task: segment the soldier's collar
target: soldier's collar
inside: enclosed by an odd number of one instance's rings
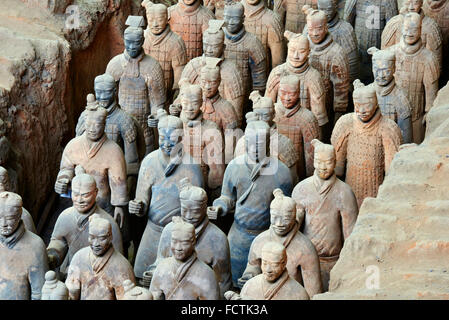
[[[329,32],[326,35],[325,39],[320,43],[319,44],[315,44],[311,41],[310,40],[309,36],[308,36],[311,49],[317,52],[322,51],[323,51],[329,47],[333,42],[332,36],[331,36]]]
[[[332,28],[333,27],[338,23],[340,19],[339,18],[338,13],[336,13],[334,17],[328,22],[328,28]]]
[[[111,116],[115,110],[116,110],[118,105],[116,100],[114,100],[114,101],[109,108],[106,109],[108,113],[107,117]]]
[[[245,13],[245,18],[251,18],[258,15],[261,12],[265,9],[265,6],[263,0],[260,1],[259,4],[256,5],[252,5],[248,4],[246,0],[242,0],[241,3],[243,4]]]
[[[79,231],[82,231],[88,222],[89,219],[91,215],[95,213],[97,208],[97,204],[95,203],[90,210],[86,213],[81,213],[76,210],[76,208],[74,208],[76,213],[77,213],[77,227]]]
[[[146,29],[146,33],[150,40],[152,45],[157,45],[161,42],[163,41],[170,31],[170,27],[168,23],[164,31],[158,35],[154,35],[149,29],[149,28]]]
[[[375,87],[377,94],[379,94],[381,96],[385,96],[391,93],[395,86],[395,79],[393,78],[390,82],[390,83],[385,86],[380,86],[376,83],[375,82]]]
[[[10,235],[6,237],[0,235],[0,243],[4,246],[9,248],[7,249],[13,249],[14,247],[17,243],[23,236],[26,230],[24,226],[24,224],[22,220],[20,220],[19,224],[16,230]]]
[[[201,110],[199,110],[199,112],[196,118],[192,120],[188,119],[187,118],[183,112],[181,110],[180,118],[183,122],[185,124],[189,127],[194,127],[201,124],[203,118],[203,114]]]
[[[205,216],[201,222],[200,222],[198,226],[195,227],[196,239],[197,244],[198,242],[201,237],[201,236],[204,232],[209,223],[209,220],[206,214]]]
[[[354,111],[354,115],[356,119],[355,123],[356,127],[358,127],[362,129],[368,129],[372,128],[378,123],[382,116],[381,111],[379,107],[377,107],[377,109],[375,113],[372,117],[368,122],[364,122],[360,120],[360,119],[356,114]]]
[[[242,39],[246,32],[245,28],[243,25],[242,28],[237,34],[230,34],[225,27],[223,30],[225,34],[226,39],[230,40],[232,42],[237,42]]]
[[[441,0],[439,1],[426,1],[430,8],[430,9],[434,10],[438,10],[442,8],[447,2],[446,0]]]
[[[125,48],[124,52],[124,56],[126,60],[126,61],[131,62],[139,62],[144,58],[145,54],[145,53],[142,47],[141,53],[135,58],[132,58],[127,52]]]
[[[309,61],[307,60],[299,67],[295,67],[292,65],[291,64],[287,58],[286,64],[287,62],[287,67],[289,70],[290,71],[297,74],[300,74],[308,70],[310,66]]]
[[[183,12],[185,13],[189,13],[189,14],[194,12],[198,9],[200,5],[200,1],[198,0],[197,0],[191,5],[186,5],[183,0],[179,0],[178,3],[178,5]]]
[[[401,36],[399,47],[400,45],[401,50],[407,54],[412,55],[416,53],[420,50],[423,45],[422,44],[422,39],[420,38],[415,44],[411,45],[410,45],[406,43],[405,42]]]

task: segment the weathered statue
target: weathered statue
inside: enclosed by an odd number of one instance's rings
[[[51,270],[45,274],[45,282],[42,288],[41,300],[68,300],[69,293],[67,288],[64,283],[58,280],[55,272]]]
[[[4,167],[0,166],[0,192],[11,191],[11,185],[9,177],[9,173]],[[21,218],[23,222],[26,229],[31,232],[35,234],[37,234],[35,226],[33,219],[31,215],[26,209],[22,207],[22,213]]]
[[[272,68],[281,64],[285,58],[285,53],[283,40],[283,36],[284,29],[278,15],[266,7],[263,0],[242,0],[241,2],[244,7],[244,16],[245,14],[244,23],[245,29],[258,37],[264,47],[267,61],[267,72]]]
[[[421,35],[421,17],[416,13],[412,12],[405,15],[402,30],[402,37],[400,42],[391,48],[395,53],[396,59],[396,64],[395,79],[398,87],[402,88],[408,99],[412,108],[412,112],[413,142],[420,143],[424,140],[425,126],[424,128],[426,114],[428,113],[438,92],[438,81],[440,73],[437,59],[433,53],[422,44]]]
[[[326,97],[326,110],[331,124],[334,124],[342,114],[346,112],[348,103],[348,91],[350,86],[349,79],[349,60],[344,50],[338,43],[333,40],[332,35],[328,32],[327,17],[323,11],[315,10],[305,7],[303,9],[307,14],[308,37],[311,49],[309,60],[311,65],[320,72],[323,78]]]
[[[373,72],[375,82],[371,84],[375,89],[377,94],[377,100],[383,116],[387,117],[396,122],[401,130],[403,141],[403,143],[412,143],[412,116],[411,118],[412,109],[407,97],[403,91],[403,90],[398,87],[394,78],[395,68],[395,54],[390,50],[379,50],[375,47],[368,49],[368,53],[372,54]]]
[[[278,242],[266,242],[261,249],[260,261],[261,267],[261,273],[250,279],[246,282],[239,295],[229,290],[226,294],[227,300],[309,300],[310,296],[301,284],[296,281],[289,273],[288,268],[290,261],[290,256],[284,246]]]
[[[273,193],[275,197],[270,206],[270,228],[257,236],[252,243],[248,258],[248,263],[242,276],[239,280],[239,284],[241,285],[262,272],[261,266],[262,262],[263,248],[266,243],[273,241],[282,245],[286,248],[287,258],[287,271],[291,278],[303,285],[310,297],[316,294],[323,292],[320,274],[320,265],[316,249],[311,241],[303,233],[298,230],[303,220],[304,214],[302,213],[298,223],[296,204],[292,198],[285,196],[280,189],[276,189]]]
[[[47,250],[49,265],[50,269],[54,269],[61,266],[60,270],[64,275],[67,268],[76,252],[89,245],[88,234],[90,216],[96,216],[108,220],[111,225],[114,246],[117,251],[123,254],[122,236],[118,225],[110,215],[97,205],[96,200],[98,189],[95,179],[91,176],[82,172],[81,168],[77,167],[77,174],[72,181],[72,188],[71,197],[73,202],[73,206],[65,210],[59,215],[54,227],[52,235]]]
[[[65,283],[69,292],[69,300],[122,300],[124,293],[123,282],[128,279],[135,282],[132,266],[125,257],[115,250],[112,244],[113,236],[112,227],[109,221],[100,217],[94,215],[89,218],[89,246],[80,250],[74,255],[72,260],[68,269],[68,275]]]
[[[44,283],[44,276],[48,269],[47,256],[45,250],[45,245],[41,238],[26,229],[21,219],[22,211],[22,198],[17,194],[10,192],[0,192],[0,284],[0,300],[39,300],[41,297],[41,290]]]
[[[172,256],[164,259],[159,262],[155,270],[150,287],[152,293],[156,300],[218,300],[220,295],[219,286],[214,271],[204,262],[197,255],[195,248],[196,231],[193,225],[185,221],[180,217],[173,217],[171,232],[170,247],[172,252]]]
[[[360,58],[360,79],[365,83],[370,83],[374,80],[371,71],[372,67],[371,62],[371,58],[367,53],[367,49],[373,46],[379,48],[381,45],[381,38],[382,32],[387,22],[393,17],[398,14],[397,1],[395,0],[346,0],[344,11],[344,19],[352,25],[356,34],[358,47]]]
[[[148,215],[148,221],[138,249],[134,270],[136,278],[143,278],[143,273],[156,259],[158,245],[163,228],[170,222],[172,217],[180,214],[181,209],[179,198],[179,182],[183,177],[188,177],[193,185],[204,187],[202,172],[199,164],[195,164],[191,156],[183,151],[183,147],[181,142],[183,134],[183,123],[178,117],[168,116],[164,110],[159,110],[158,120],[159,148],[145,157],[140,168],[135,199],[129,202],[129,213],[141,216]]]
[[[154,150],[155,144],[153,130],[148,127],[147,123],[147,119],[150,114],[157,114],[157,109],[164,108],[166,97],[164,78],[163,71],[158,61],[148,55],[141,49],[144,41],[144,36],[142,27],[144,23],[143,17],[129,16],[126,24],[131,26],[125,29],[124,36],[125,52],[116,56],[109,62],[106,69],[106,73],[112,75],[114,80],[118,82],[118,102],[121,108],[136,119],[141,127],[145,138],[146,154]]]
[[[320,139],[321,134],[317,121],[312,112],[300,104],[300,85],[299,78],[295,75],[288,75],[280,78],[279,93],[280,102],[275,104],[275,116],[274,121],[276,124],[278,132],[288,137],[293,143],[298,157],[297,168],[298,178],[301,180],[307,176],[313,175],[313,148],[310,142],[314,139]]]
[[[425,15],[422,9],[423,4],[423,0],[406,0],[399,14],[389,20],[382,33],[382,39],[381,48],[384,49],[400,42],[402,35],[402,30],[405,13],[414,12],[420,15],[422,23],[421,24],[421,37],[423,45],[432,52],[437,57],[440,70],[442,66],[442,59],[443,37],[440,28],[435,20]]]
[[[239,2],[225,4],[224,15],[225,26],[223,29],[225,36],[224,45],[225,43],[224,58],[235,62],[238,68],[238,72],[242,75],[245,95],[246,98],[252,90],[259,90],[262,94],[265,90],[267,74],[267,60],[265,51],[261,41],[254,34],[247,32],[244,26],[244,6]]]
[[[205,7],[206,7],[212,11],[217,19],[223,19],[223,15],[225,3],[225,0],[204,0],[203,2]]]
[[[294,74],[298,76],[300,80],[300,105],[312,111],[317,120],[320,127],[328,123],[328,118],[326,108],[326,94],[323,79],[319,71],[309,65],[309,57],[310,49],[309,42],[306,36],[286,31],[284,34],[285,38],[288,39],[288,46],[287,61],[283,64],[273,69],[270,74],[267,81],[267,86],[265,96],[272,98],[273,102],[279,101],[279,84],[281,76],[289,74]]]
[[[360,62],[356,36],[353,28],[351,24],[344,20],[340,19],[337,11],[338,9],[337,0],[317,0],[318,10],[325,12],[327,19],[327,28],[334,41],[342,47],[348,59],[349,65],[349,69],[350,83],[359,77]],[[305,25],[303,33],[307,35],[307,25]]]
[[[336,163],[335,172],[337,176],[346,176],[345,181],[352,189],[356,197],[359,208],[366,197],[376,197],[378,189],[388,171],[391,162],[401,143],[401,133],[399,127],[394,121],[383,116],[378,106],[376,91],[372,86],[364,86],[359,80],[355,80],[353,96],[355,112],[344,115],[338,120],[332,133],[331,141],[336,153]]]
[[[177,95],[176,92],[179,89],[178,84],[183,69],[187,62],[187,52],[183,39],[171,30],[168,21],[168,14],[166,5],[160,3],[154,4],[150,1],[145,0],[141,3],[146,9],[146,13],[148,26],[144,33],[145,40],[143,46],[144,52],[158,61],[163,71],[165,83],[165,87],[167,96],[166,102],[170,102]]]
[[[234,211],[234,221],[228,235],[231,255],[231,273],[234,286],[237,286],[237,279],[240,278],[246,266],[251,243],[255,237],[269,227],[269,205],[273,197],[273,189],[280,188],[286,194],[290,194],[293,186],[289,168],[276,158],[269,156],[270,134],[270,128],[264,121],[253,121],[248,123],[245,132],[245,154],[235,158],[227,165],[222,185],[221,197],[212,202],[220,218]]]
[[[123,282],[124,294],[122,300],[153,300],[153,296],[152,295],[147,289],[140,287],[136,286],[131,280],[128,279]]]
[[[191,185],[187,178],[181,181],[183,185],[180,193],[181,211],[181,218],[186,222],[193,224],[196,236],[195,249],[199,259],[205,263],[214,270],[220,290],[220,297],[224,299],[224,293],[230,289],[232,285],[231,280],[231,275],[230,256],[228,240],[225,234],[214,224],[209,221],[207,214],[207,202],[208,198],[206,192],[202,188]],[[172,221],[163,230],[159,244],[157,260],[152,267],[155,267],[163,259],[172,256],[170,244],[173,230],[175,226]]]
[[[171,30],[180,36],[184,42],[187,50],[187,62],[194,58],[202,55],[203,46],[202,43],[202,33],[207,29],[209,19],[215,19],[214,14],[208,9],[202,5],[200,0],[179,0],[178,3],[168,8],[169,22]]]
[[[302,6],[307,5],[313,6],[316,10],[317,4],[317,0],[302,0],[298,1],[292,0],[281,0],[275,1],[274,8],[274,12],[278,13],[281,19],[286,31],[290,31],[295,33],[299,33],[303,30],[306,23],[306,14],[301,10]]]
[[[242,121],[243,103],[245,96],[243,80],[242,76],[240,73],[234,60],[224,58],[224,33],[222,29],[224,22],[223,20],[209,20],[209,27],[203,32],[203,56],[195,58],[188,62],[183,71],[180,79],[184,79],[193,84],[199,84],[200,80],[200,71],[205,64],[208,57],[221,58],[222,62],[219,65],[221,82],[220,80],[219,92],[222,97],[231,103],[238,118],[238,126],[240,127]]]
[[[357,201],[351,187],[336,177],[334,170],[336,165],[336,156],[334,146],[322,143],[318,140],[313,140],[314,150],[314,164],[315,170],[314,175],[300,182],[294,189],[292,193],[292,198],[296,202],[297,214],[304,223],[303,231],[305,236],[311,240],[316,249],[320,261],[321,279],[323,287],[323,291],[328,291],[329,279],[330,271],[338,260],[340,252],[346,239],[351,233],[356,221],[358,213]]]
[[[125,212],[124,208],[128,203],[127,179],[125,158],[123,152],[118,144],[108,138],[105,132],[106,122],[108,111],[100,106],[87,106],[85,111],[85,132],[80,136],[74,138],[66,145],[61,159],[60,168],[55,185],[55,191],[59,194],[67,194],[68,186],[75,175],[75,166],[80,165],[85,169],[87,174],[91,175],[95,180],[98,188],[97,203],[100,207],[109,213],[114,215],[114,219],[118,222],[119,226],[122,227]]]

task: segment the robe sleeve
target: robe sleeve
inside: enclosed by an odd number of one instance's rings
[[[244,277],[251,275],[252,278],[253,277],[257,275],[262,273],[261,266],[261,258],[256,253],[260,251],[258,237],[256,237],[252,242],[250,248],[248,256],[248,262],[246,268],[241,276]]]
[[[346,190],[340,194],[342,194],[342,199],[341,201],[342,207],[340,210],[341,220],[343,231],[343,235],[345,240],[348,238],[352,231],[357,219],[358,213],[358,206],[356,198],[350,186],[345,183]]]
[[[47,253],[56,257],[57,260],[55,265],[60,266],[64,259],[67,253],[68,249],[68,243],[66,237],[67,232],[68,232],[66,227],[67,221],[64,221],[66,216],[64,211],[58,218],[54,227],[53,232],[51,236],[50,242],[47,248]]]
[[[272,99],[273,103],[276,103],[278,94],[278,90],[280,81],[280,76],[278,71],[279,67],[277,68],[273,68],[268,77],[268,78],[266,86],[265,97],[269,97]]]
[[[305,112],[305,122],[301,127],[304,146],[304,152],[306,172],[307,177],[313,175],[314,171],[314,149],[311,143],[313,139],[321,140],[320,133],[320,129],[317,121],[314,115],[310,112]]]
[[[205,144],[203,155],[204,162],[208,165],[209,169],[207,185],[210,189],[215,189],[219,187],[223,179],[225,169],[224,158],[224,141],[222,132],[214,122],[214,126],[208,127],[203,134],[203,141]]]
[[[331,144],[334,146],[336,154],[336,166],[335,171],[338,176],[343,176],[345,172],[345,168],[347,155],[347,150],[348,138],[350,133],[352,129],[352,121],[353,113],[342,116],[336,123],[334,129],[331,136]]]
[[[79,117],[78,120],[75,131],[76,136],[79,136],[83,134],[85,130],[85,122],[86,114],[84,110]]]
[[[301,270],[302,278],[304,283],[304,287],[311,298],[316,294],[322,293],[322,286],[320,266],[318,255],[314,246],[308,238],[305,235],[304,238],[308,240],[304,247],[303,255],[305,258],[301,263]]]
[[[150,168],[151,161],[148,155],[141,164],[138,177],[136,191],[135,200],[142,201],[143,205],[142,211],[145,215],[149,208],[150,203],[151,199],[151,188],[153,183],[151,175],[151,170],[158,170],[155,168]]]
[[[268,28],[268,43],[270,50],[271,56],[272,68],[273,68],[281,64],[285,59],[285,52],[283,40],[283,28],[281,24],[280,17],[272,12],[270,12],[273,18],[271,27]]]
[[[137,141],[138,130],[136,126],[137,120],[135,124],[131,117],[126,114],[128,117],[123,119],[122,125],[123,125],[121,132],[122,133],[122,137],[124,144],[124,153],[126,165],[126,171],[127,175],[137,175],[138,171],[139,159]]]
[[[41,300],[41,293],[43,285],[45,281],[45,274],[48,270],[48,263],[47,256],[44,243],[41,239],[36,236],[37,242],[36,248],[33,248],[34,260],[34,264],[29,268],[28,279],[30,284],[31,292],[31,300]]]
[[[429,55],[428,63],[424,70],[424,76],[423,80],[425,89],[425,98],[426,102],[425,109],[425,113],[429,112],[433,105],[435,99],[438,92],[438,81],[440,74],[440,69],[438,63],[437,57],[430,51],[428,51]]]
[[[125,159],[122,151],[118,145],[115,145],[116,148],[115,153],[115,157],[112,153],[108,172],[108,178],[111,191],[111,205],[115,207],[120,206],[126,206],[129,201],[127,186],[127,175]]]
[[[250,50],[249,65],[251,72],[253,90],[259,90],[262,94],[265,90],[266,86],[267,74],[267,60],[265,50],[262,44],[259,39],[254,36],[252,43],[247,43],[253,47]]]
[[[59,180],[63,178],[67,178],[70,182],[72,180],[75,175],[75,168],[77,164],[73,162],[70,156],[71,149],[72,147],[72,143],[71,145],[70,141],[64,149],[60,164],[60,169],[58,173],[56,181],[57,180]]]
[[[69,292],[70,300],[74,299],[78,300],[80,299],[81,281],[80,260],[80,253],[82,253],[82,251],[78,251],[73,257],[70,264],[68,268],[67,277],[65,283],[66,286]]]
[[[341,51],[342,55],[335,56],[333,57],[330,75],[330,80],[333,86],[333,95],[334,93],[333,106],[334,112],[338,112],[342,113],[346,112],[347,107],[348,103],[349,81],[349,64],[348,57],[342,53],[345,51]]]
[[[187,51],[184,43],[180,37],[176,43],[175,50],[174,48],[171,63],[173,71],[173,78],[174,76],[173,84],[173,88],[166,88],[166,90],[170,90],[171,89],[175,90],[179,88],[178,83],[181,78],[181,75],[183,71],[184,67],[187,63]]]
[[[148,90],[148,99],[150,104],[150,108],[151,114],[156,114],[158,109],[160,109],[164,107],[166,100],[166,91],[163,71],[159,63],[154,59],[154,64],[151,69],[149,74],[145,75],[145,80]]]
[[[388,119],[383,119],[386,120],[382,132],[382,142],[384,151],[384,155],[385,173],[388,174],[389,169],[390,165],[402,142],[402,136],[399,128],[397,124],[392,120]]]
[[[221,216],[226,216],[227,214],[235,209],[235,204],[237,199],[237,195],[236,184],[233,179],[239,179],[233,167],[236,166],[235,160],[228,165],[224,175],[222,187],[221,196],[213,201],[213,206],[222,206],[222,212]]]
[[[357,0],[347,0],[345,4],[343,19],[348,22],[354,27],[356,15],[356,8]]]
[[[320,127],[328,123],[328,117],[326,107],[326,98],[323,80],[317,71],[317,76],[314,80],[307,83],[307,88],[310,95],[310,109],[316,118]]]

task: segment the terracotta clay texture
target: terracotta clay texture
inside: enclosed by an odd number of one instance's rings
[[[292,193],[292,197],[296,203],[298,211],[297,215],[304,218],[304,225],[303,230],[304,234],[314,245],[318,254],[320,262],[321,278],[324,292],[328,290],[330,272],[337,261],[345,240],[349,237],[356,222],[358,211],[357,201],[351,187],[336,177],[334,170],[336,163],[336,159],[335,150],[332,145],[324,144],[314,139],[313,143],[315,150],[314,175],[300,182],[294,189]]]
[[[145,40],[143,46],[145,53],[158,61],[163,71],[166,91],[167,95],[167,102],[170,102],[174,94],[174,91],[178,89],[178,83],[183,69],[187,62],[187,51],[184,42],[179,35],[172,31],[168,22],[168,15],[167,8],[162,4],[153,4],[149,1],[145,1],[141,4],[145,6],[148,26],[144,34]]]
[[[219,288],[215,274],[213,270],[197,256],[195,249],[195,229],[193,225],[184,221],[179,217],[173,217],[173,224],[171,238],[171,248],[173,255],[160,261],[155,269],[150,288],[151,291],[157,300],[219,300]],[[186,243],[181,247],[176,244],[180,242]]]
[[[153,296],[152,295],[147,289],[140,287],[136,286],[131,280],[128,279],[123,282],[124,294],[122,300],[153,300]]]
[[[301,9],[303,5],[309,5],[317,9],[317,0],[303,0],[299,1],[291,0],[281,0],[279,1],[275,1],[274,8],[273,10],[281,17],[285,30],[287,30],[296,33],[302,32],[306,23],[306,14],[303,13]]]
[[[320,263],[313,243],[299,230],[300,224],[296,220],[296,203],[292,198],[284,196],[280,190],[274,190],[275,198],[270,205],[271,223],[270,228],[257,236],[252,242],[248,257],[248,264],[241,278],[247,280],[261,273],[262,254],[264,245],[268,242],[273,241],[283,245],[286,249],[287,259],[287,263],[286,268],[290,277],[295,280],[304,287],[310,297],[322,292],[322,286],[320,272]]]
[[[394,121],[383,116],[377,104],[376,90],[369,86],[365,87],[358,81],[359,88],[355,87],[353,95],[355,112],[344,115],[338,120],[332,133],[331,141],[336,153],[336,176],[345,176],[345,181],[352,189],[357,199],[358,207],[366,197],[375,197],[393,158],[398,149],[402,139],[400,129]],[[363,115],[359,109],[363,107],[366,110]]]
[[[214,14],[208,9],[201,4],[200,0],[179,0],[177,4],[168,8],[169,20],[170,27],[172,31],[180,36],[185,43],[187,56],[187,61],[188,61],[203,54],[202,33],[207,29],[209,19],[215,19]]]
[[[225,4],[225,0],[204,0],[203,2],[205,7],[212,11],[217,19],[223,19],[223,13]]]
[[[68,300],[68,290],[64,283],[58,280],[55,271],[48,271],[45,275],[45,281],[43,285],[42,290],[41,300]]]
[[[285,53],[283,39],[282,37],[284,29],[281,23],[279,16],[270,9],[266,8],[263,0],[242,0],[242,3],[245,9],[245,19],[244,21],[245,29],[249,32],[256,35],[264,47],[267,59],[267,71],[281,64],[285,59]]]
[[[423,122],[425,115],[430,109],[437,94],[438,88],[439,70],[438,61],[431,51],[424,46],[419,36],[420,35],[418,27],[421,25],[421,17],[415,13],[408,13],[404,19],[403,31],[408,28],[415,28],[415,31],[406,31],[416,33],[414,43],[407,43],[403,35],[400,42],[390,49],[394,51],[396,58],[396,67],[395,78],[397,86],[403,90],[409,101],[411,106],[413,134],[413,142],[418,143],[422,143],[424,136],[424,130]]]
[[[318,122],[319,126],[323,126],[328,122],[328,118],[326,108],[326,94],[322,76],[319,71],[310,65],[308,60],[310,51],[309,41],[306,36],[286,31],[284,34],[288,41],[288,50],[286,62],[276,67],[271,71],[267,81],[265,96],[272,98],[273,102],[279,101],[279,84],[281,76],[290,74],[294,74],[298,76],[300,81],[300,105],[312,111]]]
[[[381,45],[381,39],[382,31],[389,20],[398,14],[397,0],[347,0],[345,5],[344,14],[344,19],[353,26],[356,35],[360,58],[360,79],[365,83],[370,83],[373,79],[371,72],[371,58],[367,53],[367,49],[374,46],[379,48]]]

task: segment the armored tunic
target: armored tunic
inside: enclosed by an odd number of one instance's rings
[[[214,224],[210,222],[207,215],[202,222],[195,228],[196,238],[195,251],[197,252],[198,258],[211,268],[212,268],[215,273],[218,284],[220,288],[220,297],[223,298],[226,291],[230,290],[232,285],[231,280],[230,254],[228,240],[225,234]],[[163,230],[159,244],[156,265],[163,259],[172,256],[171,247],[171,239],[173,223],[169,223]]]
[[[47,256],[44,243],[40,237],[25,229],[22,221],[13,234],[7,237],[0,236],[0,281],[2,284],[0,287],[0,300],[40,300],[42,287],[45,281],[45,274],[48,270]]]
[[[326,108],[326,92],[325,92],[323,79],[319,71],[314,68],[306,61],[301,67],[297,68],[293,67],[288,60],[283,64],[278,66],[273,69],[270,74],[267,81],[267,86],[265,96],[272,98],[273,102],[279,101],[278,93],[279,89],[280,79],[284,74],[293,74],[299,77],[300,81],[300,105],[312,111],[320,126],[324,125],[328,122],[328,118]]]
[[[274,241],[283,244],[286,249],[287,255],[287,268],[289,276],[300,284],[303,285],[310,297],[314,295],[322,292],[320,272],[320,266],[317,252],[313,244],[304,234],[300,232],[298,223],[296,223],[292,230],[288,232],[285,236],[279,237],[271,228],[258,235],[252,242],[248,258],[248,264],[245,270],[244,274],[249,273],[255,276],[262,273],[261,267],[262,259],[262,248],[267,242]]]
[[[146,54],[149,55],[159,62],[163,72],[167,97],[167,102],[170,102],[169,99],[172,95],[172,91],[178,89],[178,84],[183,67],[187,64],[187,56],[186,49],[183,39],[175,33],[170,30],[170,26],[167,26],[165,30],[159,35],[154,35],[147,29],[144,34],[145,38],[143,48]]]
[[[280,0],[275,2],[274,7],[274,11],[282,17],[282,21],[285,21],[285,30],[287,30],[296,33],[301,33],[307,23],[306,19],[306,15],[302,11],[302,7],[305,5],[309,5],[315,9],[317,9],[317,0],[302,0],[298,1],[292,0]]]
[[[317,121],[312,112],[298,104],[291,109],[287,109],[280,103],[275,103],[275,109],[276,113],[274,121],[280,134],[287,136],[292,142],[298,157],[298,162],[297,166],[299,179],[309,176],[313,174],[313,160],[314,156],[312,143],[310,142],[314,139],[320,139],[320,129]]]
[[[80,290],[80,300],[121,300],[124,294],[123,281],[129,280],[135,283],[135,278],[133,272],[132,267],[126,258],[119,253],[112,246],[102,257],[96,257],[92,252],[90,247],[86,247],[78,251],[74,256],[68,270],[68,275],[65,283],[70,292],[77,289]]]
[[[245,10],[244,26],[247,31],[257,36],[264,48],[267,61],[267,70],[270,70],[283,62],[285,58],[285,53],[283,41],[283,33],[284,31],[279,16],[269,9],[264,6],[264,1],[260,1],[258,5],[250,5],[244,0],[241,0]]]
[[[349,78],[349,61],[342,47],[335,42],[330,34],[328,34],[321,44],[314,44],[309,39],[311,50],[309,58],[309,61],[312,67],[319,71],[323,79],[324,85],[324,89],[326,93],[326,109],[329,117],[331,111],[343,113],[346,111],[348,102]]]
[[[138,249],[134,270],[136,277],[143,278],[143,273],[156,259],[157,252],[160,236],[164,227],[171,221],[172,217],[180,215],[179,182],[183,177],[188,177],[193,185],[204,188],[204,184],[201,169],[199,164],[195,164],[193,158],[188,154],[184,153],[174,157],[168,164],[164,159],[159,148],[146,156],[141,165],[138,180],[136,194],[136,200],[141,200],[144,204],[144,212],[148,214],[148,221]]]
[[[185,43],[187,56],[187,62],[194,58],[202,55],[203,45],[202,43],[203,33],[208,27],[209,20],[215,18],[213,13],[208,9],[200,4],[202,3],[198,0],[192,5],[190,6],[185,5],[182,0],[179,0],[177,4],[168,8],[169,22],[171,30],[180,36]]]
[[[343,171],[346,165],[346,182],[352,189],[356,197],[359,208],[366,197],[376,197],[380,185],[383,181],[385,174],[388,170],[391,162],[401,143],[401,133],[399,128],[395,122],[381,115],[380,109],[378,109],[372,119],[368,122],[364,123],[357,117],[355,113],[350,113],[343,116],[338,120],[332,133],[331,140],[336,152],[337,170]]]
[[[113,214],[113,207],[120,206],[126,206],[129,200],[127,189],[127,180],[125,159],[122,151],[119,146],[105,135],[90,146],[85,132],[82,135],[74,138],[66,145],[61,159],[60,168],[57,179],[66,178],[71,181],[75,174],[75,166],[80,165],[85,169],[86,173],[94,177],[98,189],[97,202],[99,206],[110,214]]]

